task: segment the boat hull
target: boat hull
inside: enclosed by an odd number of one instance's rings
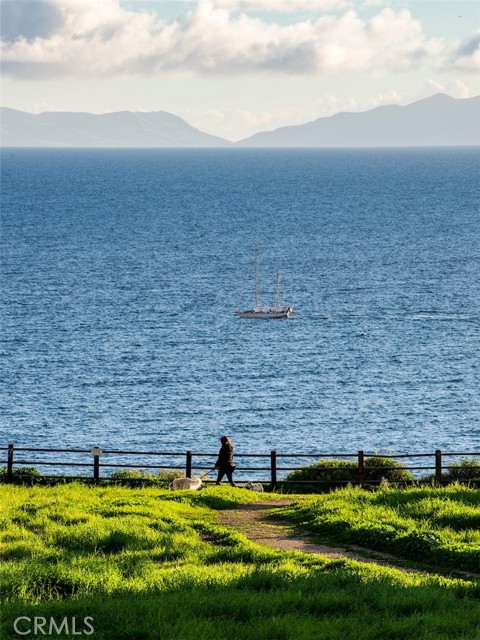
[[[235,312],[236,317],[247,318],[270,319],[274,319],[289,318],[291,311],[273,311],[262,311],[251,310],[247,311],[241,311]]]

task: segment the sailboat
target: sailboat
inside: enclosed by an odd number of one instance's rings
[[[255,244],[255,283],[254,306],[252,309],[243,311],[236,311],[235,316],[243,318],[250,318],[273,319],[288,318],[293,311],[293,307],[286,305],[281,305],[279,301],[279,273],[276,274],[276,298],[274,306],[259,305],[258,298],[258,248]]]

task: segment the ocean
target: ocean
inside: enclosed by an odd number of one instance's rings
[[[403,452],[480,450],[480,220],[478,202],[479,150],[463,149],[346,150],[53,150],[6,149],[2,151],[1,447],[12,441],[16,446],[181,451],[216,451],[220,435],[229,434],[239,452],[350,452],[358,450]],[[280,273],[281,299],[296,309],[290,320],[249,320],[236,318],[233,311],[253,305],[253,249],[256,242],[260,253],[260,299],[267,304],[274,301],[276,270]]]

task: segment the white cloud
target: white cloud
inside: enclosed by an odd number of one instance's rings
[[[427,82],[427,89],[429,92],[432,88],[438,92],[445,92],[446,88],[445,84],[439,82],[431,79],[430,78]]]
[[[219,74],[267,72],[333,75],[358,72],[379,74],[416,68],[428,57],[438,57],[442,52],[441,42],[424,37],[419,21],[413,19],[408,10],[394,11],[387,7],[368,20],[361,19],[353,9],[338,15],[327,15],[286,25],[269,22],[244,14],[233,15],[228,10],[214,6],[210,0],[199,0],[196,6],[180,20],[168,23],[154,15],[122,9],[118,0],[36,0],[55,7],[56,24],[42,27],[47,36],[20,35],[14,40],[2,44],[3,71],[15,77],[100,77],[152,75],[170,71],[185,71],[200,74]],[[59,11],[63,19],[58,21]]]
[[[462,80],[458,79],[440,82],[436,80],[429,79],[420,90],[410,96],[414,99],[421,99],[437,93],[444,93],[453,97],[462,99],[470,97],[472,94],[472,88]]]
[[[259,131],[272,130],[287,125],[301,124],[315,119],[322,115],[316,108],[294,107],[280,107],[271,111],[259,110],[258,111],[238,108],[231,108],[223,110],[210,109],[202,111],[194,109],[180,109],[176,112],[191,124],[205,131],[215,131],[219,135],[236,140],[241,139]]]
[[[60,110],[57,105],[54,104],[49,102],[35,102],[31,108],[31,112],[36,113],[51,112],[55,112]]]
[[[193,108],[184,108],[178,109],[177,113],[191,124],[203,130],[211,131],[230,139],[241,139],[259,131],[270,131],[281,127],[307,123],[322,117],[328,117],[340,112],[352,112],[365,111],[385,104],[404,104],[412,101],[412,96],[408,94],[401,95],[393,89],[385,92],[361,99],[351,96],[336,96],[332,94],[323,95],[309,105],[284,107],[279,106],[268,111],[251,109],[231,108],[223,110],[213,109],[200,110]]]
[[[403,94],[399,94],[396,90],[391,89],[384,92],[366,97],[360,99],[352,96],[336,96],[328,94],[317,101],[317,117],[322,117],[332,115],[339,112],[355,112],[369,110],[383,105],[392,104],[404,104],[406,99],[411,98],[411,96]]]
[[[461,99],[470,97],[472,94],[472,88],[460,79],[441,81],[434,79],[429,79],[415,91],[402,94],[402,103],[405,104],[426,98],[439,93],[444,93],[450,96]]]
[[[368,108],[374,108],[382,105],[393,104],[400,104],[404,98],[395,90],[389,90],[385,92],[374,96],[370,100],[368,104]]]
[[[456,80],[453,84],[452,95],[458,98],[468,98],[471,94],[470,87],[460,80]]]
[[[214,6],[232,11],[263,12],[275,12],[284,13],[300,11],[307,11],[311,12],[324,11],[329,11],[348,8],[352,6],[353,2],[346,0],[213,0]]]
[[[363,5],[365,7],[380,7],[386,5],[384,4],[389,4],[388,0],[377,0],[364,0]]]
[[[358,110],[359,106],[357,99],[352,97],[345,96],[339,97],[331,94],[327,94],[321,97],[317,102],[317,117],[324,117],[332,115],[338,112],[348,111],[349,112],[353,112]]]

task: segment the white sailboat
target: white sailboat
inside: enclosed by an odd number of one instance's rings
[[[293,311],[292,307],[288,305],[281,305],[279,301],[279,273],[276,274],[276,298],[274,306],[270,306],[260,305],[258,299],[258,248],[255,244],[255,283],[254,306],[252,309],[243,311],[236,311],[235,316],[243,318],[250,318],[273,319],[288,318]]]

